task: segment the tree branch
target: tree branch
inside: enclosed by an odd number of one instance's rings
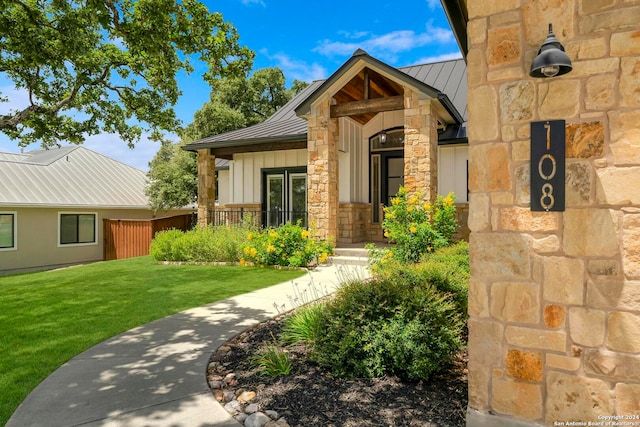
[[[46,113],[49,109],[36,105],[30,105],[30,106],[12,115],[0,115],[0,129],[7,129],[15,131],[17,130],[17,126],[30,115],[34,113],[38,114],[42,113]]]
[[[36,104],[33,99],[33,87],[38,78],[41,69],[37,68],[29,90],[29,98],[30,106],[14,114],[0,115],[0,129],[17,130],[17,126],[31,114],[41,114],[54,116],[62,109],[73,101],[83,86],[88,85],[93,86],[105,83],[112,66],[120,66],[127,65],[124,63],[106,65],[100,76],[92,80],[88,83],[77,83],[69,94],[64,98],[51,107],[46,107]],[[120,95],[119,87],[104,84],[106,88],[114,90]]]

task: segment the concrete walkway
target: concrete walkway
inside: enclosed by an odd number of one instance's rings
[[[7,427],[65,426],[154,427],[236,427],[240,426],[218,403],[209,391],[205,376],[209,359],[213,351],[240,332],[285,310],[293,308],[290,297],[308,301],[320,295],[312,293],[313,289],[332,292],[345,278],[356,274],[363,278],[367,273],[363,267],[323,266],[298,279],[176,314],[133,329],[95,346],[77,356],[59,368],[34,389],[8,421]]]

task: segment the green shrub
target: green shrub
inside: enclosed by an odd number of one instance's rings
[[[383,223],[384,235],[396,245],[391,248],[391,253],[398,261],[416,263],[425,254],[433,252],[438,249],[449,245],[458,226],[455,205],[455,196],[451,193],[445,197],[438,195],[434,203],[421,203],[421,196],[419,192],[410,197],[405,187],[401,187],[396,197],[391,199],[391,205],[384,208],[385,215]]]
[[[463,346],[462,334],[464,327],[464,315],[452,296],[426,281],[415,281],[406,276],[392,277],[376,277],[370,281],[357,281],[347,284],[337,291],[334,299],[321,307],[317,330],[322,331],[314,337],[312,359],[339,376],[356,376],[373,377],[389,374],[411,379],[426,379],[434,372],[442,368]]]
[[[460,314],[466,315],[468,302],[468,285],[470,273],[469,266],[469,253],[468,242],[462,241],[441,249],[424,257],[423,261],[415,264],[405,264],[398,261],[385,249],[377,249],[378,257],[372,268],[374,276],[387,281],[402,281],[411,286],[415,286],[426,282],[432,285],[440,292],[448,295],[456,305]]]
[[[269,228],[257,233],[249,233],[249,241],[243,248],[243,261],[262,266],[272,265],[296,267],[302,267],[310,265],[314,260],[322,264],[332,252],[331,243],[316,241],[310,232],[300,226],[300,221],[296,225],[287,223],[277,228]]]
[[[174,256],[175,249],[174,242],[181,238],[184,233],[179,230],[172,229],[157,233],[152,242],[150,248],[150,255],[156,260],[175,261]]]
[[[242,226],[219,226],[197,227],[186,232],[175,230],[164,231],[157,233],[152,242],[150,249],[150,253],[153,258],[159,261],[204,262],[238,262],[242,255],[242,249],[247,241],[247,236],[251,229],[248,225]]]
[[[379,258],[385,260],[371,281],[354,280],[344,284],[328,302],[304,308],[288,318],[281,338],[285,343],[310,343],[312,360],[325,367],[338,376],[375,377],[385,375],[394,375],[411,379],[425,379],[451,361],[464,345],[464,338],[469,274],[468,245],[465,241],[440,249],[423,258],[422,262],[408,265],[400,262],[388,253],[379,250]]]
[[[283,375],[287,375],[291,372],[292,364],[288,354],[274,342],[268,344],[255,355],[251,359],[252,365],[258,367],[264,375],[272,377]]]
[[[323,304],[317,303],[302,307],[293,314],[286,318],[283,330],[280,337],[283,343],[288,344],[312,344],[323,332],[320,321],[323,308]]]

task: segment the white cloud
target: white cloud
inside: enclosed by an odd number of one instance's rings
[[[436,27],[428,23],[425,32],[417,33],[412,30],[403,30],[393,31],[382,35],[369,34],[369,37],[356,41],[334,41],[327,39],[323,40],[314,50],[322,55],[330,57],[350,55],[359,48],[363,49],[373,56],[392,63],[397,60],[399,54],[430,45],[444,45],[449,44],[454,40],[452,32],[446,28]]]
[[[259,52],[275,62],[275,65],[282,69],[287,79],[297,79],[303,81],[309,82],[326,78],[328,74],[327,70],[321,65],[317,63],[307,63],[306,61],[294,59],[285,53],[270,54],[265,48]]]
[[[85,141],[82,145],[87,148],[102,154],[106,156],[144,171],[148,171],[148,164],[156,154],[160,147],[160,143],[149,139],[147,135],[143,135],[140,141],[138,141],[133,149],[129,148],[126,142],[122,141],[117,135],[104,133],[87,137]],[[179,139],[176,135],[169,135],[168,139],[175,141]]]
[[[267,6],[263,0],[241,0],[241,3],[246,6],[255,4],[258,5],[265,7]]]
[[[444,61],[463,58],[460,52],[449,52],[451,53],[446,53],[438,55],[430,56],[421,58],[416,61],[415,64],[425,64]]]
[[[428,6],[432,11],[441,7],[441,3],[440,0],[426,0]]]
[[[349,39],[360,39],[368,36],[370,33],[366,31],[358,31],[354,32],[346,31],[339,31],[338,33],[344,36]]]

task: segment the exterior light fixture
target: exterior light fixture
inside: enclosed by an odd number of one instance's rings
[[[378,133],[379,141],[381,144],[385,144],[387,142],[388,136],[388,135],[385,130],[384,125],[384,112],[382,112],[382,117],[381,115],[382,121],[382,131]]]
[[[571,61],[564,48],[555,36],[552,30],[552,25],[550,22],[548,36],[540,48],[537,55],[531,64],[530,76],[536,78],[544,78],[558,76],[568,73],[572,70]]]
[[[384,130],[379,133],[379,141],[381,144],[385,144],[387,141],[388,135]]]

